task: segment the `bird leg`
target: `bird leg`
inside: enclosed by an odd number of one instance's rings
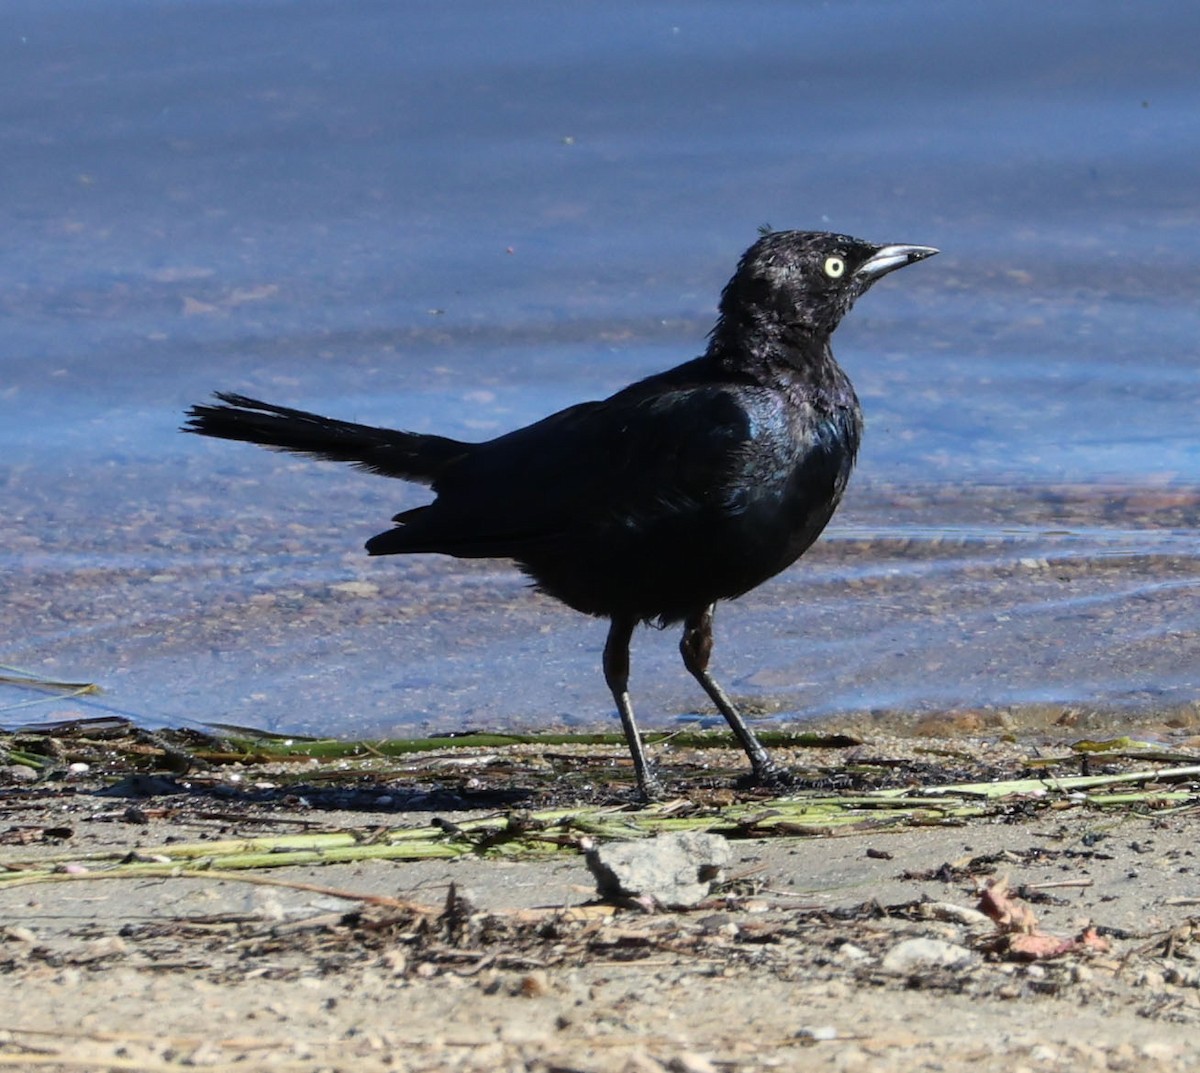
[[[613,615],[603,655],[603,668],[606,681],[612,693],[632,757],[639,790],[645,800],[652,800],[661,795],[661,787],[651,770],[635,720],[628,688],[630,661],[630,643],[637,620],[627,616]]]
[[[713,647],[712,629],[714,605],[710,605],[705,610],[686,619],[680,650],[685,667],[697,680],[728,722],[751,763],[755,781],[765,785],[782,785],[790,781],[786,769],[774,762],[747,724],[723,689],[707,670]]]

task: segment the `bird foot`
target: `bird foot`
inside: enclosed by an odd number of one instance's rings
[[[754,784],[768,788],[782,790],[795,786],[797,782],[795,774],[784,766],[771,763],[756,766],[753,770],[751,778]]]
[[[638,796],[641,801],[648,804],[667,799],[668,795],[666,789],[657,778],[651,777],[639,781]]]

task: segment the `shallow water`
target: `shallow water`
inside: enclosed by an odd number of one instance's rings
[[[422,493],[399,483],[176,434],[182,408],[221,387],[365,421],[482,439],[688,358],[701,350],[720,289],[760,222],[938,245],[944,253],[875,287],[838,332],[837,349],[867,409],[868,437],[848,498],[825,539],[798,567],[718,613],[717,669],[740,698],[781,715],[1051,704],[1109,710],[1133,721],[1200,695],[1197,555],[1200,224],[1196,195],[1199,9],[1190,4],[931,5],[914,3],[562,5],[92,2],[85,4],[10,3],[0,50],[0,301],[6,336],[0,355],[0,593],[6,613],[0,663],[105,686],[101,700],[6,709],[6,722],[107,705],[149,723],[224,720],[284,730],[362,733],[606,720],[610,705],[598,668],[604,628],[533,595],[504,563],[366,561],[360,544]],[[688,715],[700,701],[664,634],[636,639],[634,696],[649,724]]]

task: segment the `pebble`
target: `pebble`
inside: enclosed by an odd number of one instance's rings
[[[901,942],[887,952],[881,964],[884,971],[900,974],[908,973],[917,970],[943,967],[950,968],[965,966],[974,960],[975,955],[967,948],[938,939],[912,938]]]
[[[38,776],[36,770],[23,764],[11,764],[2,769],[4,774],[9,781],[19,783],[27,783],[35,781]]]
[[[835,955],[836,960],[842,962],[859,962],[871,959],[871,955],[864,949],[850,942],[844,942],[837,949]]]

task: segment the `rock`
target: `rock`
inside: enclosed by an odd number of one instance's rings
[[[831,1025],[821,1025],[801,1028],[797,1030],[795,1034],[796,1038],[810,1040],[814,1042],[830,1042],[838,1039],[839,1034],[837,1028]]]
[[[7,777],[10,781],[18,783],[30,783],[37,780],[38,774],[36,770],[23,764],[12,764],[4,767],[0,772]]]
[[[862,948],[850,942],[843,942],[838,946],[833,958],[840,963],[852,963],[868,961],[872,959],[870,954]]]
[[[907,974],[915,971],[942,968],[959,968],[968,964],[976,957],[969,949],[943,940],[926,938],[912,938],[898,943],[884,956],[881,967],[885,971],[898,974]]]
[[[699,832],[661,834],[650,840],[604,844],[588,850],[586,854],[587,865],[596,879],[599,896],[606,899],[634,900],[670,908],[681,908],[695,905],[707,896],[713,883],[720,880],[732,857],[727,841],[722,836]]]

